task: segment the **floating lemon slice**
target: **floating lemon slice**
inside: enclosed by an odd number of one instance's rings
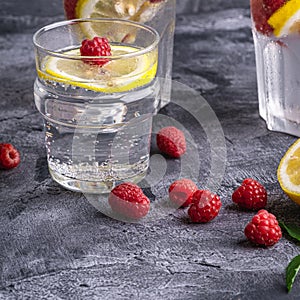
[[[286,194],[294,201],[300,205],[300,139],[298,139],[288,150],[283,157],[280,162],[277,172],[277,176],[281,187]]]
[[[46,57],[38,73],[42,79],[66,84],[100,92],[109,93],[122,92],[132,90],[147,84],[152,81],[156,74],[157,68],[157,49],[148,53],[130,56],[130,53],[141,50],[133,47],[116,45],[111,45],[112,59],[107,63],[101,67],[84,62],[82,59],[77,59],[80,54],[80,49],[75,49],[69,50],[62,53],[64,56],[55,57],[51,56]]]
[[[290,0],[287,2],[272,15],[268,20],[269,25],[273,27],[274,29],[274,35],[278,37],[280,37],[294,33],[300,33],[300,1],[298,0]]]
[[[139,22],[144,22],[148,21],[154,17],[156,12],[164,5],[164,1],[155,1],[151,2],[148,0],[107,0],[78,0],[75,4],[75,16],[78,18],[118,18],[131,20]],[[67,16],[69,11],[66,11]]]
[[[164,1],[155,2],[151,2],[148,0],[107,0],[78,0],[75,4],[75,18],[114,18],[135,21],[140,23],[144,23],[154,18],[157,13],[164,5]],[[100,36],[104,36],[108,37],[111,30],[111,28],[105,28],[104,24],[90,23],[81,24],[87,37]],[[129,38],[134,41],[135,33],[132,28],[127,27],[120,31],[120,26],[118,31],[114,31],[114,41],[121,41],[125,38]],[[66,15],[73,15],[66,11]]]
[[[127,0],[129,3],[122,5],[122,2],[120,1],[117,3],[116,1],[100,0],[78,0],[76,6],[75,13],[78,18],[101,18],[105,17],[114,18],[122,18],[129,19],[130,15],[134,15],[136,11],[136,5],[130,2],[139,2],[137,1]],[[123,14],[122,11],[122,7],[123,9]]]

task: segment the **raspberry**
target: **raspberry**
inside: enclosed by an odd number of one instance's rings
[[[186,142],[185,137],[182,131],[172,126],[168,126],[170,127],[165,127],[160,130],[157,135],[156,142],[157,140],[157,146],[161,152],[162,152],[174,158],[178,158],[186,152]]]
[[[82,56],[111,56],[111,49],[108,41],[107,38],[103,37],[95,37],[91,40],[86,39],[82,41],[82,46],[81,44],[80,52]],[[103,58],[99,58],[87,59],[82,60],[86,63],[90,63],[89,64],[102,66],[107,63],[110,59]]]
[[[1,143],[0,146],[0,168],[7,169],[11,169],[17,167],[20,162],[20,155],[17,149],[14,148],[12,144],[5,143]]]
[[[222,205],[220,198],[218,195],[214,194],[207,190],[198,190],[194,193],[192,203],[188,211],[188,213],[192,221],[198,223],[205,223],[210,221],[216,217],[219,213],[220,209]]]
[[[267,203],[267,193],[265,189],[260,183],[253,179],[249,178],[248,178],[243,181],[241,186],[235,190],[233,194],[232,195],[232,200],[236,203],[242,208],[253,210],[257,210],[261,209],[265,207]]]
[[[110,192],[108,200],[111,207],[113,211],[131,219],[139,219],[147,215],[150,208],[150,201],[144,193],[140,187],[134,184],[125,182],[117,186]]]
[[[192,201],[193,195],[197,188],[196,184],[191,180],[189,179],[179,179],[181,180],[177,180],[170,185],[169,190],[169,197],[171,201],[179,207],[186,207],[190,205]]]
[[[76,15],[75,10],[76,12],[76,7],[78,0],[64,0],[64,8],[65,14],[68,19],[76,19]]]
[[[263,0],[263,6],[265,10],[268,20],[272,14],[276,11],[282,6],[285,4],[286,0]]]
[[[251,5],[252,17],[255,24],[256,29],[263,34],[268,35],[269,35],[273,32],[273,28],[268,24],[268,20],[272,14],[282,6],[286,1],[287,0],[251,0]]]
[[[267,211],[263,209],[258,212],[246,226],[244,232],[247,238],[252,242],[259,245],[271,246],[275,244],[279,241],[282,236],[281,229],[275,216]]]

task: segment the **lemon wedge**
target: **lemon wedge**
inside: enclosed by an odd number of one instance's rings
[[[134,47],[118,45],[111,45],[112,57],[120,57],[117,59],[113,59],[101,67],[89,64],[78,58],[80,51],[79,49],[74,49],[63,52],[63,56],[49,56],[45,58],[38,72],[39,77],[43,79],[83,88],[99,92],[110,93],[123,92],[138,88],[151,82],[156,75],[157,67],[157,49],[147,53],[134,56],[134,55],[126,57],[126,55],[141,50]]]
[[[277,172],[277,176],[281,187],[286,194],[295,202],[300,205],[300,139],[298,139],[287,151],[281,160]]]
[[[289,0],[271,16],[268,20],[269,25],[273,27],[274,29],[274,35],[278,37],[280,37],[294,33],[300,33],[300,1],[298,0]]]

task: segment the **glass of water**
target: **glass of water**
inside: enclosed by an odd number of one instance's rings
[[[297,10],[300,2],[283,0],[279,1],[272,1],[267,4],[262,0],[251,0],[251,12],[253,24],[253,34],[256,58],[257,80],[259,104],[259,111],[260,115],[266,122],[268,129],[291,134],[296,136],[300,136],[300,51],[300,18],[293,14],[293,9]]]
[[[49,170],[53,179],[67,189],[89,193],[107,193],[116,185],[124,181],[139,182],[146,174],[149,163],[149,158],[152,118],[157,111],[159,103],[160,85],[157,76],[159,34],[153,28],[135,22],[117,19],[80,19],[55,23],[41,29],[35,33],[33,39],[35,50],[37,77],[34,84],[34,95],[36,107],[43,117],[45,126],[45,142]],[[87,40],[91,41],[95,38],[105,38],[111,50],[110,56],[90,56],[81,54],[82,41]],[[123,32],[132,32],[134,39],[123,39]]]
[[[176,13],[176,0],[90,0],[85,1],[69,0],[63,0],[64,5],[65,15],[68,19],[81,18],[116,18],[134,21],[147,25],[155,29],[160,34],[159,51],[159,62],[157,74],[161,78],[160,107],[164,106],[170,102],[173,54],[173,47]],[[134,34],[123,32],[125,38],[130,39]]]

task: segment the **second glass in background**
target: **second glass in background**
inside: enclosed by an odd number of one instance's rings
[[[253,25],[252,27],[254,41],[256,61],[257,79],[259,106],[259,111],[260,115],[266,122],[268,129],[271,130],[291,134],[296,136],[300,136],[300,42],[300,36],[298,32],[289,31],[285,34],[276,32],[277,38],[274,33],[275,29],[269,24],[271,18],[277,11],[267,7],[262,0],[251,0],[251,9]]]
[[[157,77],[161,79],[160,103],[159,107],[163,107],[170,102],[172,73],[173,53],[173,49],[176,13],[176,0],[106,0],[88,1],[82,2],[79,8],[73,6],[77,3],[69,0],[64,0],[64,5],[67,19],[82,18],[115,18],[133,21],[148,25],[156,30],[160,34],[159,51],[159,61]],[[129,40],[135,37],[130,33],[126,33],[122,38]]]

